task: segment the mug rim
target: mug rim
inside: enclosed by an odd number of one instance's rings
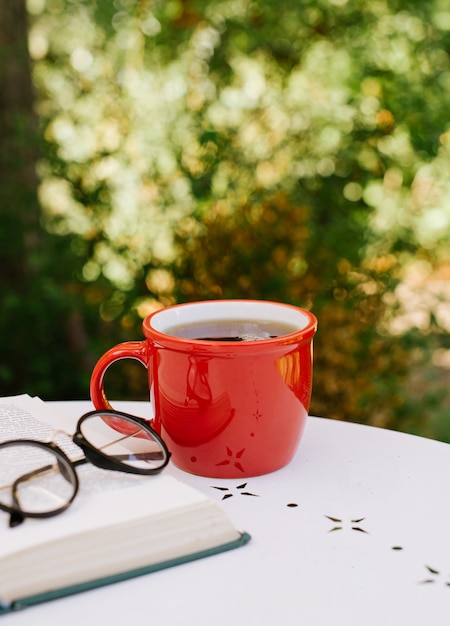
[[[225,346],[238,349],[261,346],[284,344],[312,339],[317,329],[317,319],[315,315],[306,309],[292,304],[267,300],[245,299],[218,299],[187,302],[171,305],[153,312],[145,317],[142,324],[145,337],[163,343],[182,345],[193,344],[197,346]],[[178,315],[188,308],[195,309],[215,309],[219,305],[229,308],[239,305],[248,309],[259,307],[260,311],[264,309],[268,310],[277,307],[279,311],[283,310],[286,314],[282,320],[278,317],[275,321],[286,321],[289,316],[289,323],[294,323],[292,317],[303,318],[303,324],[298,323],[299,327],[295,331],[273,338],[261,339],[251,342],[246,341],[237,342],[179,337],[165,332],[164,328],[176,326],[176,322],[183,324],[184,320],[178,320]],[[168,316],[172,321],[162,325],[154,326],[156,319],[161,316]],[[225,313],[205,317],[206,321],[231,318]],[[231,317],[237,319],[249,317],[254,319],[257,315],[243,315],[241,310]],[[258,318],[269,322],[275,318],[266,313],[266,317],[259,314]]]

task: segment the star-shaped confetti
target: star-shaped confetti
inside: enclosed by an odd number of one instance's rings
[[[340,530],[344,528],[345,523],[342,519],[326,515],[324,516],[335,524],[335,526],[331,528],[329,532]],[[362,528],[358,525],[366,518],[362,517],[362,518],[350,519],[351,530],[358,531],[364,533],[368,532]]]
[[[246,482],[235,487],[237,493],[241,495],[248,496],[259,497],[258,495],[245,490],[247,486]],[[215,489],[224,492],[222,499],[223,500],[227,499],[235,495],[232,490],[228,487],[218,486],[211,486]]]

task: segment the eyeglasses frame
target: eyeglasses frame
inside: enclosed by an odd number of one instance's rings
[[[81,416],[78,420],[75,433],[69,437],[84,453],[84,458],[73,460],[53,441],[45,442],[40,440],[19,438],[0,442],[0,448],[17,445],[29,445],[39,447],[52,453],[57,459],[71,474],[71,479],[74,489],[72,496],[61,507],[43,512],[25,512],[20,509],[16,495],[18,483],[30,474],[27,474],[18,477],[11,486],[13,502],[17,502],[17,506],[9,506],[0,502],[0,510],[10,514],[9,526],[14,527],[20,524],[27,518],[49,518],[64,512],[71,505],[79,491],[79,480],[76,470],[77,466],[90,462],[95,466],[103,469],[141,475],[154,475],[159,473],[166,467],[170,460],[171,454],[162,438],[150,425],[145,419],[117,410],[104,409],[90,411]],[[101,417],[119,417],[137,425],[153,437],[165,453],[165,461],[160,467],[147,469],[130,466],[119,462],[104,454],[84,438],[81,431],[81,425],[87,419],[97,415]],[[37,473],[39,469],[30,473]]]

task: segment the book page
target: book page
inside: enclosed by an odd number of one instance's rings
[[[71,434],[76,430],[76,420],[66,418],[50,408],[41,399],[24,395],[8,398],[0,398],[0,442],[13,439],[33,439],[45,442],[53,442],[61,448],[73,462],[84,457],[83,451],[71,440]],[[80,479],[80,489],[85,493],[128,487],[136,484],[136,476],[122,473],[103,470],[89,463],[76,468]],[[20,475],[20,457],[17,457],[18,475]]]
[[[53,429],[49,424],[39,420],[39,404],[34,402],[32,398],[28,396],[16,396],[9,398],[0,398],[0,441],[19,438],[33,438],[45,440],[49,437]]]

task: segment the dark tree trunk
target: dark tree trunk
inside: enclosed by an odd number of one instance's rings
[[[37,124],[33,106],[34,100],[27,44],[28,28],[25,0],[0,0],[0,261],[1,265],[0,284],[4,296],[6,291],[26,289],[27,276],[31,270],[30,258],[39,241],[39,210],[37,200],[37,182],[35,170],[36,161],[39,154]]]
[[[41,140],[34,108],[34,97],[30,58],[28,52],[28,17],[25,0],[0,0],[0,396],[24,393],[40,395],[45,398],[74,397],[81,395],[79,370],[86,370],[85,356],[86,340],[82,316],[73,311],[61,280],[60,260],[54,258],[54,240],[40,225],[41,213],[37,195],[38,182],[36,172],[37,159],[41,156]],[[58,264],[59,279],[54,276],[52,263]],[[87,384],[83,395],[87,396]]]
[[[31,268],[30,257],[36,245],[38,220],[37,187],[35,168],[37,153],[37,127],[33,107],[33,93],[27,44],[28,30],[25,0],[0,0],[0,391],[0,395],[24,391],[29,375],[29,364],[28,351],[33,360],[33,347],[29,346],[31,333],[29,328],[24,328],[25,319],[24,310],[29,299],[29,286]]]

